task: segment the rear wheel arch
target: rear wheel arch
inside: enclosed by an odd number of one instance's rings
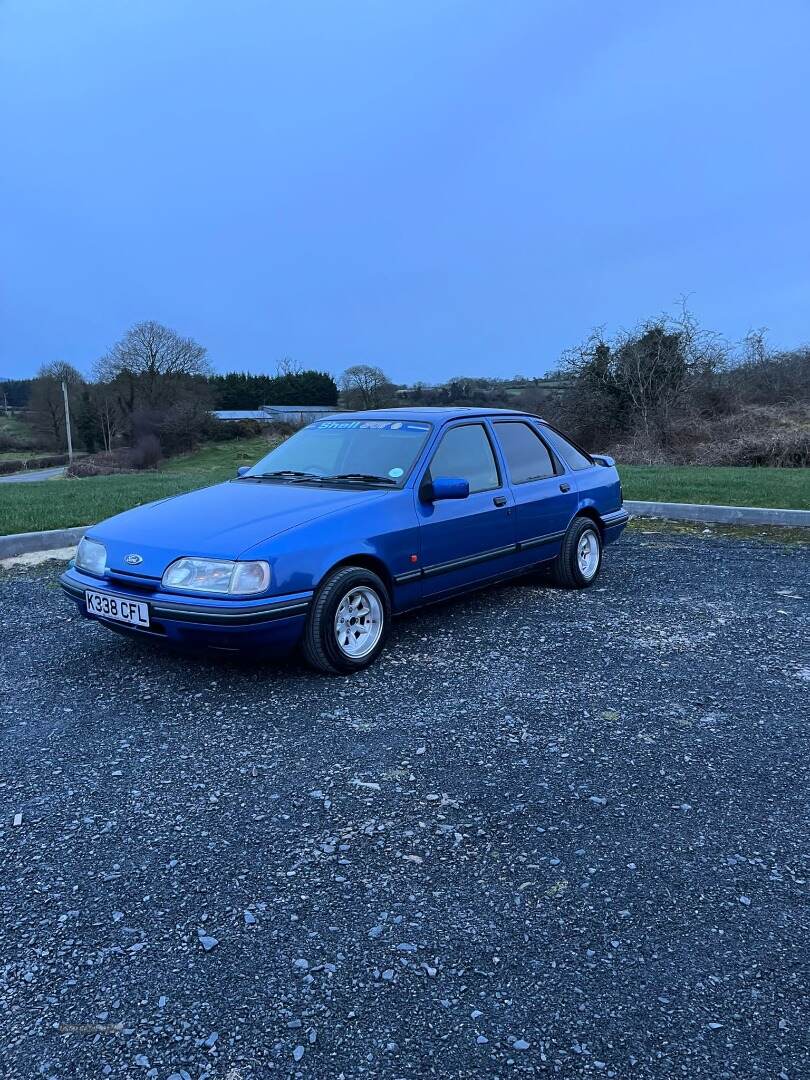
[[[587,518],[594,522],[597,526],[600,538],[604,543],[604,527],[600,516],[596,510],[590,506],[579,509],[574,520],[578,518]]]
[[[596,580],[601,566],[604,543],[601,522],[590,507],[585,507],[572,519],[562,541],[560,551],[552,566],[552,575],[557,584],[570,589],[587,588]],[[581,540],[584,546],[583,558],[587,561],[589,549],[595,554],[595,564],[586,569],[579,563],[579,547]],[[586,538],[589,532],[593,537],[593,542],[589,542]]]

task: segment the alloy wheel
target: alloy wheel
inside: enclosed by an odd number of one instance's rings
[[[349,590],[341,600],[336,611],[334,623],[334,631],[337,644],[343,654],[352,659],[359,659],[369,654],[376,646],[382,633],[383,625],[383,607],[379,597],[373,589],[365,585]]]
[[[580,572],[586,581],[590,581],[595,575],[599,566],[600,554],[600,540],[593,529],[586,529],[580,537],[577,546],[577,561]]]

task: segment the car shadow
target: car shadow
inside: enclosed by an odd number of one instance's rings
[[[305,663],[299,647],[285,654],[267,653],[253,649],[238,651],[210,648],[204,650],[174,646],[163,641],[110,630],[106,627],[85,623],[83,628],[98,636],[91,653],[106,672],[136,654],[165,673],[167,667],[181,676],[211,677],[212,673],[229,673],[239,677],[312,681],[354,679],[355,675],[327,675],[313,670]],[[525,574],[472,589],[466,593],[440,598],[425,605],[397,615],[393,621],[391,646],[401,633],[405,636],[422,632],[430,620],[454,620],[466,611],[473,615],[499,595],[513,596],[528,588],[547,589],[551,592],[570,592],[555,584],[548,568],[540,567]],[[384,663],[385,653],[379,659]]]

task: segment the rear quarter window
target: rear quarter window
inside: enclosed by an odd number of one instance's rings
[[[564,463],[575,472],[589,468],[594,464],[590,457],[584,453],[558,432],[544,425],[540,428],[544,437]]]

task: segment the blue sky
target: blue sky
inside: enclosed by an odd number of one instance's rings
[[[674,305],[684,293],[700,320],[734,339],[764,325],[777,346],[810,340],[809,6],[805,0],[658,3],[437,0],[325,2],[245,0],[0,0],[0,376],[24,376],[56,358],[85,370],[132,322],[153,317],[204,343],[217,369],[272,370],[281,356],[337,373],[352,363],[378,363],[396,381],[438,381],[456,374],[540,374],[596,325],[612,330]]]

